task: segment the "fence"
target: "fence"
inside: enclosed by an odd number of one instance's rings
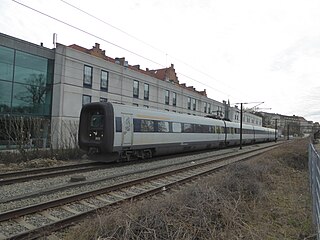
[[[309,143],[309,163],[310,183],[310,188],[312,195],[313,215],[313,222],[315,226],[317,233],[317,240],[320,240],[320,159],[319,155],[315,149],[313,144]]]

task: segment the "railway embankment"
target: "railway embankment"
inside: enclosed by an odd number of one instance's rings
[[[235,164],[212,175],[190,184],[182,186],[177,190],[167,192],[162,195],[127,204],[98,213],[96,218],[88,220],[68,231],[64,238],[69,239],[200,239],[314,239],[314,231],[312,223],[311,204],[311,198],[309,189],[308,168],[307,139],[302,139],[289,142],[276,149],[253,158],[245,162]]]

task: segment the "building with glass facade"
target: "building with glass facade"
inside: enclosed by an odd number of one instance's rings
[[[54,50],[49,49],[21,40],[5,35],[0,33],[0,149],[6,149],[15,148],[18,146],[36,146],[42,147],[50,145],[50,129],[52,102],[52,93],[54,62]]]

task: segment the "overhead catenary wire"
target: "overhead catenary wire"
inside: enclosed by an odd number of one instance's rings
[[[159,48],[154,46],[139,38],[113,25],[98,17],[97,17],[90,13],[72,4],[71,4],[64,0],[60,0],[60,1],[77,10],[93,18],[98,21],[103,23],[113,28],[130,37],[138,41],[163,54],[165,54],[166,58],[166,65],[167,63],[167,58],[170,57],[187,66],[209,78],[214,80],[228,87],[229,88],[234,88],[225,83],[226,82],[221,81],[207,73],[194,67],[194,66],[164,51]],[[198,83],[199,83],[212,89],[224,94],[229,95],[229,94],[214,88],[192,78],[182,73],[178,72],[181,75],[191,79]]]
[[[52,16],[48,14],[29,6],[16,0],[11,0],[14,2],[37,13],[56,21],[76,30],[93,37],[98,39],[111,45],[118,48],[130,53],[141,58],[164,68],[167,67],[162,64],[142,55],[131,50],[114,43],[106,39],[81,28],[73,25],[67,22]],[[187,78],[204,86],[217,92],[219,92],[228,96],[232,96],[231,95],[227,93],[212,87],[202,82],[197,80],[194,78],[180,72],[176,72],[179,74]],[[128,35],[132,36],[129,34],[128,34]]]
[[[40,14],[52,19],[63,24],[82,32],[86,34],[96,38],[107,43],[125,51],[126,51],[141,58],[151,62],[160,66],[165,67],[165,66],[149,58],[142,56],[142,55],[121,46],[105,39],[87,31],[73,25],[57,18],[38,10],[22,3],[16,0],[12,0],[12,1]]]

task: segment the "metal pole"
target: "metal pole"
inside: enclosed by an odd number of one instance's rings
[[[277,142],[277,120],[279,119],[275,119],[275,142]]]
[[[240,116],[240,149],[242,149],[242,121],[243,121],[242,117],[243,113],[243,103],[241,103]]]
[[[289,140],[289,122],[287,125],[287,140]]]

